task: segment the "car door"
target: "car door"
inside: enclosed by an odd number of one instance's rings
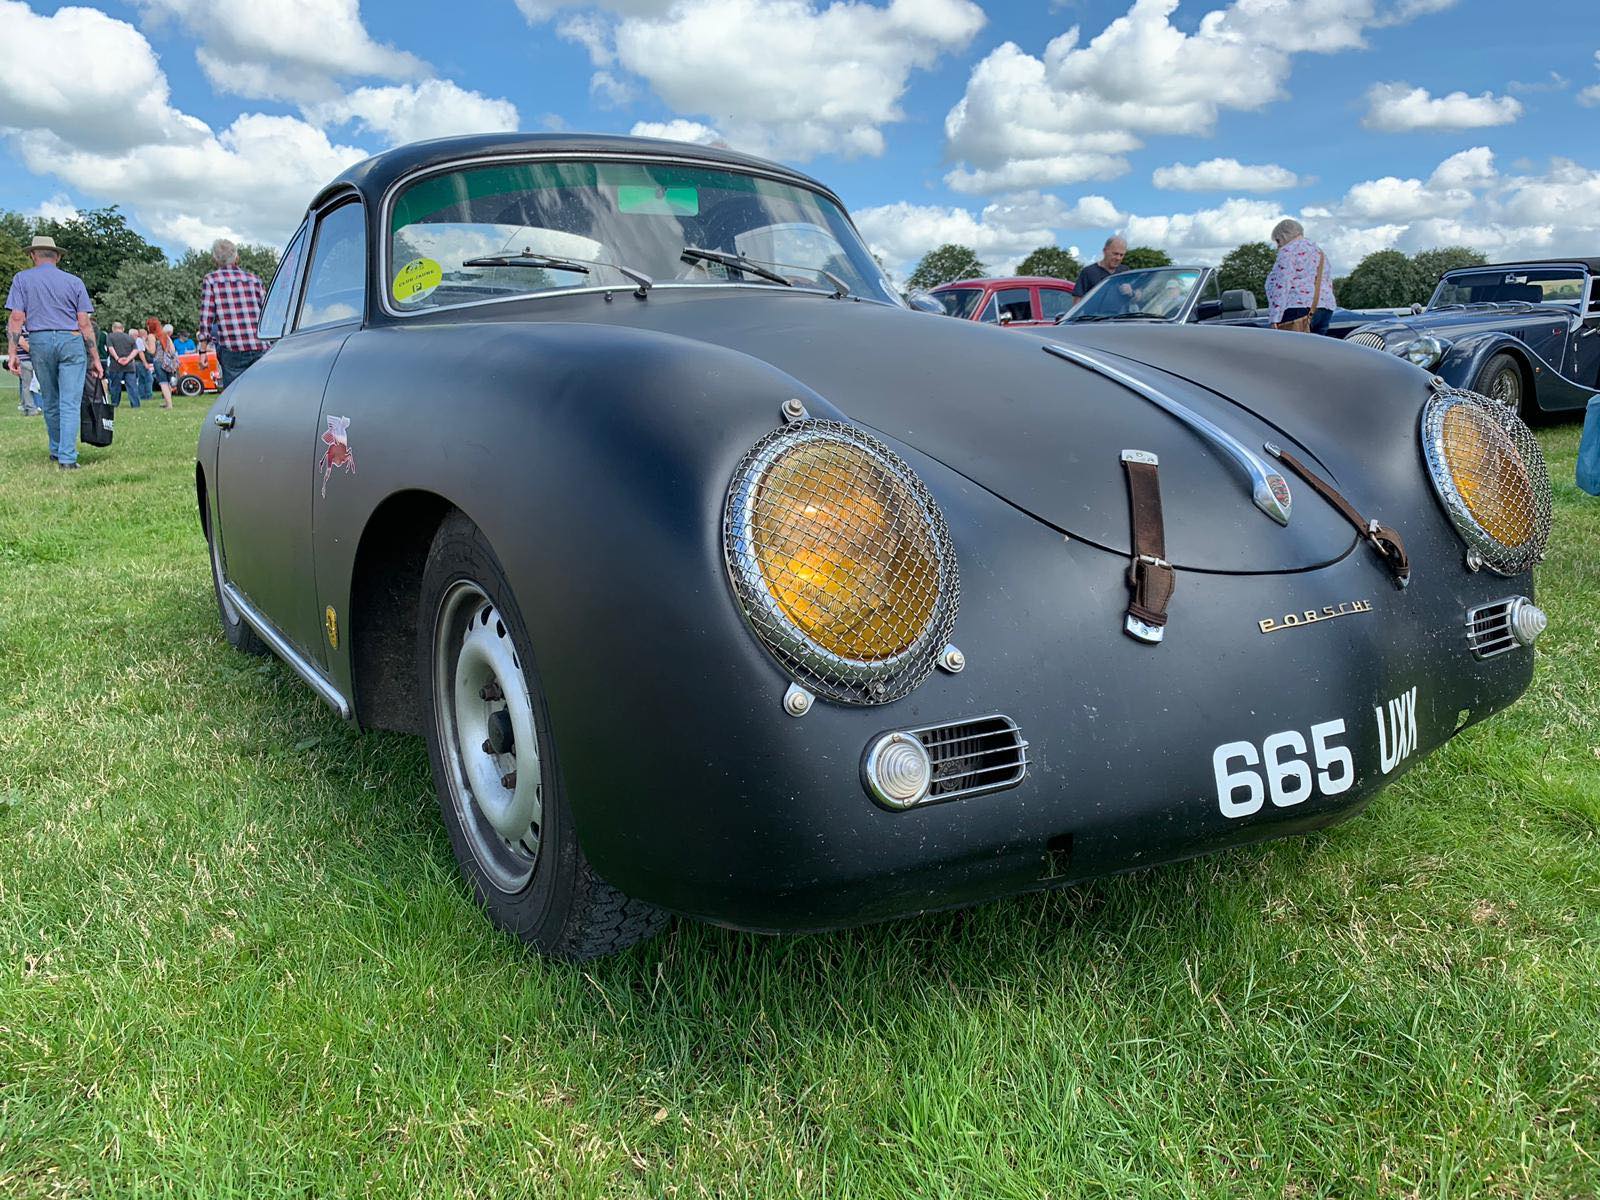
[[[349,199],[319,211],[304,247],[305,270],[286,261],[296,272],[280,302],[278,283],[287,273],[281,268],[262,317],[284,322],[267,332],[283,332],[264,358],[224,391],[218,423],[225,423],[217,455],[218,512],[226,574],[253,607],[311,663],[325,665],[316,598],[312,545],[312,498],[319,476],[322,441],[319,420],[324,390],[334,362],[346,339],[360,324],[364,310],[365,254],[364,216],[359,200]]]

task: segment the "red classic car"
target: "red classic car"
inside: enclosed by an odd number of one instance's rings
[[[947,315],[961,319],[1016,326],[1054,325],[1056,318],[1070,310],[1075,301],[1075,286],[1073,282],[1051,277],[1017,276],[954,281],[932,289],[930,295],[942,304]]]

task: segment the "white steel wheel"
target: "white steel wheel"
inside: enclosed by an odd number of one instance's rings
[[[446,780],[459,824],[486,882],[502,893],[514,894],[526,888],[538,863],[543,817],[542,776],[537,731],[529,688],[508,627],[482,587],[467,579],[452,584],[441,598],[435,622],[433,677],[435,715]]]

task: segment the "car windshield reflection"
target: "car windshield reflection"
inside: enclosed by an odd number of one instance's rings
[[[390,303],[401,312],[595,286],[632,287],[630,272],[645,275],[656,283],[816,287],[895,304],[902,302],[842,211],[827,197],[801,187],[731,170],[656,163],[590,162],[524,162],[473,167],[425,177],[399,193],[391,212],[386,280]],[[583,272],[532,261],[542,259],[585,264]],[[686,256],[685,247],[713,253]]]
[[[1193,268],[1157,268],[1119,273],[1104,280],[1069,312],[1062,323],[1089,322],[1107,320],[1175,320],[1184,311],[1204,272]]]

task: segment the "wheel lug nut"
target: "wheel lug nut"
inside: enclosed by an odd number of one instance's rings
[[[508,789],[515,789],[517,779],[517,775],[514,771],[502,776],[500,781],[502,786]]]
[[[486,701],[493,702],[502,700],[504,697],[503,691],[496,682],[491,682],[480,689],[480,698]]]

